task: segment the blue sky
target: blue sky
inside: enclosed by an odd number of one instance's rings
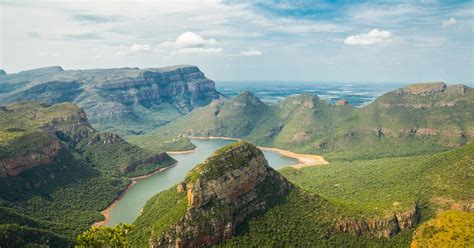
[[[349,82],[414,82],[442,80],[451,83],[474,83],[474,1],[226,1],[104,1],[10,1],[0,0],[1,36],[1,67],[9,73],[43,66],[60,65],[67,69],[107,68],[112,67],[156,67],[178,64],[194,64],[199,66],[209,78],[216,80],[259,80]]]

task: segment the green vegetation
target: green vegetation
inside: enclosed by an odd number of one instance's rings
[[[447,150],[466,143],[471,140],[474,132],[474,89],[460,85],[449,86],[439,93],[418,94],[418,92],[431,89],[432,84],[424,85],[415,86],[416,92],[412,86],[387,93],[363,108],[333,105],[321,100],[317,96],[306,94],[290,97],[276,105],[267,106],[250,93],[246,92],[226,102],[216,102],[205,107],[195,110],[186,116],[146,134],[131,137],[130,141],[138,145],[147,145],[148,149],[155,149],[155,144],[150,141],[159,136],[161,140],[171,140],[175,137],[186,135],[199,136],[225,136],[245,139],[258,145],[287,149],[295,152],[321,154],[331,161],[350,161],[391,157],[425,155]]]
[[[451,206],[442,206],[438,199],[447,199],[451,202],[462,203],[472,201],[471,194],[474,183],[470,178],[473,172],[474,156],[474,144],[470,144],[460,148],[430,156],[392,158],[362,161],[332,163],[328,165],[304,168],[299,170],[288,168],[281,169],[281,173],[292,182],[309,191],[317,193],[331,202],[345,208],[353,214],[360,215],[383,214],[387,211],[402,210],[411,206],[414,201],[421,204],[422,214],[424,218],[431,216],[434,209]]]
[[[129,242],[126,236],[132,229],[131,225],[124,224],[120,224],[113,227],[93,227],[87,231],[82,234],[78,236],[77,241],[76,247],[109,247],[126,248],[131,247]]]
[[[177,223],[185,214],[187,210],[187,201],[186,192],[178,193],[175,186],[156,195],[147,202],[143,209],[143,212],[134,223],[135,229],[130,233],[129,237],[134,247],[146,247],[148,239],[151,237],[155,238],[168,230],[173,225]]]
[[[104,218],[99,211],[106,208],[128,185],[132,176],[147,174],[159,168],[172,164],[176,161],[165,154],[158,155],[128,143],[116,135],[99,133],[91,127],[81,109],[71,104],[49,105],[30,103],[22,103],[0,108],[0,128],[3,141],[0,145],[0,228],[0,246],[35,244],[48,244],[54,247],[64,247],[63,243],[73,244],[77,235],[88,229],[91,224]],[[14,174],[14,166],[24,166],[18,175]],[[51,146],[58,146],[57,154],[49,152]],[[41,157],[45,159],[30,159]]]
[[[474,241],[473,227],[474,219],[474,213],[455,210],[451,210],[437,214],[436,218],[428,221],[419,226],[414,235],[413,238],[411,247],[415,248],[430,247],[468,247],[472,245]]]
[[[402,232],[394,238],[389,239],[385,238],[372,238],[364,236],[357,237],[346,234],[339,234],[333,231],[333,227],[337,219],[340,215],[337,208],[324,199],[314,194],[305,191],[301,189],[296,188],[279,204],[271,208],[261,216],[257,216],[240,226],[235,237],[217,246],[220,247],[393,247],[408,246],[411,237],[409,232]]]
[[[246,164],[250,157],[246,154],[243,156],[238,153],[233,151],[235,148],[240,148],[245,145],[253,154],[255,156],[261,154],[261,151],[255,147],[243,141],[239,141],[225,146],[217,150],[207,159],[202,163],[193,168],[187,175],[185,181],[187,183],[193,183],[199,178],[206,180],[211,180],[215,179],[226,172],[242,167],[242,165]],[[231,153],[234,152],[235,155],[230,156],[226,156],[225,163],[222,159],[225,153]]]
[[[170,141],[169,137],[163,137],[165,138],[148,136],[138,135],[132,136],[127,136],[127,141],[138,146],[149,150],[154,152],[175,151],[187,151],[195,149],[197,147],[191,143],[189,139],[184,137],[172,138]]]

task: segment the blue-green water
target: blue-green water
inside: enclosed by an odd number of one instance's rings
[[[121,223],[132,223],[138,216],[141,210],[145,204],[152,196],[173,186],[184,179],[185,175],[196,165],[203,161],[217,149],[225,145],[235,142],[230,140],[205,140],[193,139],[192,141],[197,147],[194,153],[171,155],[178,161],[177,165],[162,172],[140,180],[121,198],[116,206],[111,210],[110,214],[111,218],[108,224],[110,226]],[[285,157],[273,151],[263,151],[268,162],[273,168],[278,169],[289,165],[296,164],[298,161],[292,158]]]

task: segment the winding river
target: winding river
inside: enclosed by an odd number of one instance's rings
[[[183,180],[187,173],[196,165],[203,161],[217,149],[225,145],[236,142],[232,140],[212,139],[208,140],[196,139],[191,140],[197,147],[195,151],[191,153],[178,154],[170,155],[178,161],[177,165],[154,175],[140,180],[130,188],[109,212],[110,220],[106,225],[111,226],[121,223],[131,223],[139,216],[140,212],[147,200],[156,194],[169,188]],[[278,169],[290,165],[297,164],[298,160],[293,158],[285,157],[274,151],[268,151],[264,150],[263,152],[271,167]]]

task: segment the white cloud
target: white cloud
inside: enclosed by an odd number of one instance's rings
[[[195,54],[204,53],[202,54],[209,53],[218,53],[222,52],[222,48],[217,47],[218,43],[215,39],[211,38],[210,39],[206,39],[197,34],[190,32],[186,32],[177,37],[176,41],[168,41],[159,43],[158,47],[162,49],[172,49],[171,54]]]
[[[455,18],[450,18],[450,19],[443,22],[442,25],[443,28],[456,24],[457,22]]]
[[[186,48],[199,47],[212,46],[217,45],[218,42],[214,39],[207,39],[207,40],[200,36],[192,32],[186,32],[178,36],[176,40],[174,41],[161,42],[158,47],[165,48],[169,48],[182,49]]]
[[[255,50],[249,50],[245,51],[241,51],[240,54],[242,56],[259,56],[263,54],[261,51]]]
[[[120,49],[117,53],[117,55],[122,55],[120,56],[127,55],[132,55],[141,53],[145,52],[149,52],[153,50],[151,48],[149,45],[143,44],[134,44],[129,47],[124,48]]]
[[[372,29],[369,33],[365,34],[354,35],[350,36],[345,39],[344,43],[348,45],[360,45],[365,46],[379,44],[377,43],[390,42],[391,40],[391,32],[377,29]]]

